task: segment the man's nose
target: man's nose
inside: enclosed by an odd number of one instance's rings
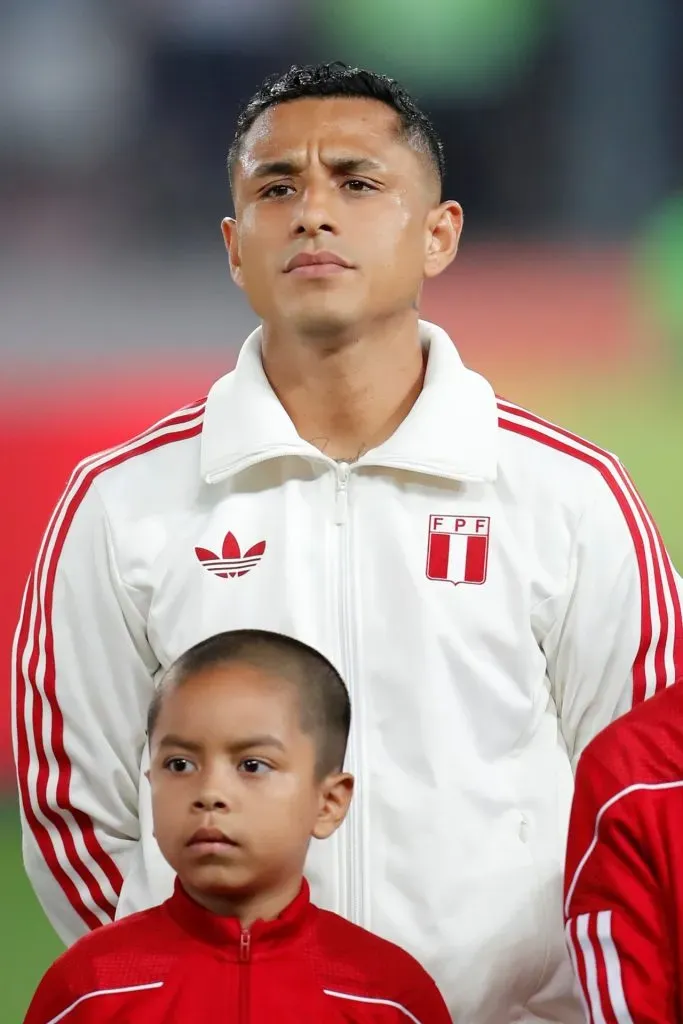
[[[332,201],[327,189],[321,186],[316,185],[305,188],[297,205],[292,224],[292,234],[296,236],[307,235],[312,237],[320,233],[333,235],[338,233],[338,225],[331,208]]]

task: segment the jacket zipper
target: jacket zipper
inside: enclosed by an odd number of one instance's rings
[[[348,769],[356,778],[356,793],[350,811],[345,832],[346,839],[343,850],[342,871],[344,877],[342,914],[356,924],[363,924],[363,912],[362,887],[360,883],[359,868],[362,858],[361,813],[362,789],[358,716],[355,716],[356,726],[350,737],[347,757]],[[348,517],[348,488],[351,469],[349,463],[337,463],[337,479],[335,509],[335,522],[339,529],[339,621],[342,670],[349,688],[352,707],[356,710],[358,706],[358,697],[354,687],[354,670],[351,637],[352,614],[349,594],[350,544]]]
[[[249,930],[243,929],[240,935],[239,958],[240,967],[239,984],[239,1014],[238,1018],[239,1024],[249,1024],[250,1018],[250,972],[251,946],[251,935]]]
[[[350,475],[350,466],[346,463],[337,463],[337,482],[335,512],[336,512],[335,521],[337,525],[342,526],[346,525],[348,512],[348,483]]]

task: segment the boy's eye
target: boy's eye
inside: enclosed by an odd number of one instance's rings
[[[258,759],[253,758],[243,759],[238,768],[243,772],[249,774],[263,774],[272,770],[270,765]]]
[[[164,767],[172,773],[179,774],[187,774],[195,770],[195,765],[187,758],[177,756],[168,759],[165,763]]]

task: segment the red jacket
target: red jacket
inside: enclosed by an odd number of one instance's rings
[[[565,888],[565,908],[569,947],[585,999],[589,1020],[595,1024],[683,1024],[683,682],[679,682],[612,724],[587,747],[579,761],[569,835]]]
[[[43,978],[26,1017],[25,1024],[197,1024],[377,1024],[450,1024],[451,1018],[434,982],[409,954],[390,943],[310,903],[306,882],[298,896],[276,921],[255,923],[249,931],[241,931],[237,919],[223,918],[206,911],[189,898],[178,884],[172,897],[163,904],[87,934],[61,956]]]

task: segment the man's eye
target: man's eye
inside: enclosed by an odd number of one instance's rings
[[[165,766],[171,773],[180,774],[187,774],[194,770],[195,766],[189,759],[181,757],[172,757],[166,761]]]
[[[349,179],[344,183],[344,187],[351,191],[357,192],[366,191],[371,191],[375,190],[374,187],[367,182],[359,179]]]
[[[293,191],[292,186],[283,184],[276,184],[265,189],[261,194],[262,197],[267,198],[280,198],[292,191]]]
[[[249,758],[242,761],[239,766],[241,771],[248,774],[263,774],[272,770],[270,765],[258,759],[253,758]]]

